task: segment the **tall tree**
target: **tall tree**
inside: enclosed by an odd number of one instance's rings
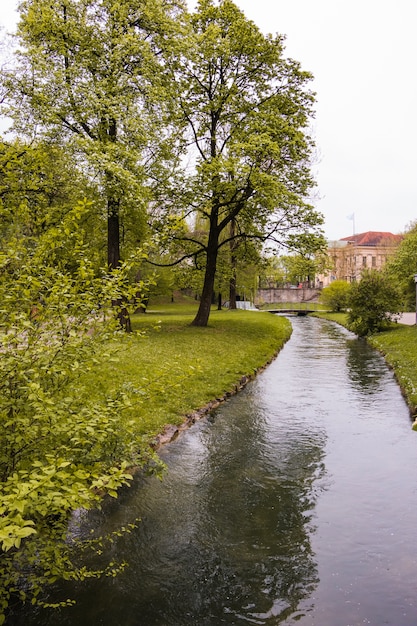
[[[177,44],[183,6],[182,0],[23,0],[20,5],[20,22],[17,30],[20,48],[18,65],[8,74],[3,84],[8,92],[6,113],[13,118],[15,131],[30,135],[35,131],[71,142],[78,154],[99,178],[106,200],[108,266],[114,268],[120,264],[120,220],[122,212],[139,204],[147,165],[152,162],[168,137],[164,104],[163,54],[173,54]]]
[[[254,23],[248,20],[231,0],[199,0],[197,10],[192,17],[192,40],[188,56],[175,66],[174,76],[178,83],[179,107],[188,131],[190,150],[196,161],[195,167],[178,187],[185,190],[182,207],[184,220],[197,215],[207,224],[203,237],[192,237],[180,230],[171,233],[171,240],[182,247],[182,257],[193,256],[205,264],[205,275],[199,309],[192,324],[204,327],[208,322],[220,247],[252,237],[262,241],[270,238],[282,244],[298,233],[318,230],[323,218],[305,201],[313,184],[309,166],[313,143],[308,132],[314,97],[307,87],[311,75],[301,70],[298,63],[284,57],[283,36],[264,36]],[[177,207],[181,206],[177,191],[173,196]],[[166,211],[172,213],[173,207],[166,203]],[[160,226],[167,222],[160,217]]]

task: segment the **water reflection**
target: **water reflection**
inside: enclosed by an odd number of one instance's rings
[[[225,624],[324,626],[371,623],[395,626],[414,626],[413,580],[417,564],[407,545],[413,545],[417,514],[415,503],[417,476],[417,452],[415,435],[409,430],[408,411],[388,369],[380,356],[345,330],[317,319],[295,319],[293,336],[275,362],[245,390],[161,452],[169,468],[164,480],[141,479],[101,513],[90,514],[88,522],[104,534],[140,516],[142,520],[134,534],[121,537],[112,548],[118,559],[127,559],[131,566],[121,576],[61,590],[62,594],[77,593],[77,607],[49,614],[28,610],[13,621],[14,626],[190,626],[217,626]]]
[[[347,358],[347,363],[349,372],[349,376],[355,389],[365,394],[373,394],[381,391],[381,376],[386,370],[386,365],[382,356],[378,358],[376,352],[370,348],[369,344],[363,339],[352,339],[346,343],[348,349]]]
[[[271,443],[268,420],[259,403],[257,412],[252,410],[257,394],[249,390],[224,411],[219,412],[216,418],[216,428],[206,432],[205,444],[209,452],[205,488],[206,516],[205,523],[211,532],[211,545],[215,546],[218,569],[222,583],[209,591],[208,598],[212,619],[206,623],[214,624],[219,604],[223,606],[223,612],[232,617],[228,623],[234,623],[233,616],[255,623],[264,624],[267,616],[282,617],[295,608],[301,598],[309,595],[317,580],[317,569],[313,557],[309,538],[311,530],[311,511],[315,503],[310,490],[323,451],[313,442],[301,455],[300,447],[295,439],[285,445]],[[214,613],[210,606],[216,607]]]

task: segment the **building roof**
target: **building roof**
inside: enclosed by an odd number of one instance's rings
[[[352,235],[341,239],[340,241],[345,241],[353,244],[357,246],[367,246],[374,247],[383,245],[390,246],[394,246],[399,244],[404,237],[401,235],[397,235],[387,232],[368,231],[364,233]]]

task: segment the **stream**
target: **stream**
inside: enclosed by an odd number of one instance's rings
[[[117,539],[112,547],[112,558],[129,561],[129,567],[117,577],[57,587],[50,598],[72,596],[78,601],[74,607],[52,611],[28,607],[13,619],[13,626],[199,626],[241,625],[356,626],[417,626],[417,432],[412,431],[409,411],[392,373],[381,356],[364,341],[331,322],[307,317],[292,317],[293,335],[275,360],[243,390],[159,452],[168,468],[162,482],[155,478],[137,478],[133,486],[99,512],[89,513],[88,524],[105,534],[140,517],[136,530]]]

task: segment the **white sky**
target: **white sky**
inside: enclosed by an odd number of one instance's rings
[[[304,69],[312,72],[315,78],[311,85],[317,96],[314,130],[319,159],[314,168],[318,185],[315,206],[325,217],[325,233],[331,240],[351,235],[354,225],[356,233],[372,230],[402,232],[410,222],[417,219],[417,38],[415,34],[415,0],[304,0],[235,0],[236,4],[265,32],[286,34],[286,55],[298,60]],[[16,20],[17,0],[1,0],[0,24],[11,30]],[[354,221],[346,218],[354,212]],[[196,4],[189,0],[189,6]]]

